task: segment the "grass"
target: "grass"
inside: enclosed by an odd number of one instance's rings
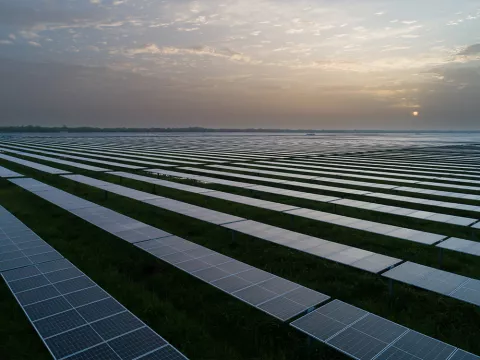
[[[305,337],[291,328],[163,262],[2,179],[0,183],[0,203],[13,213],[149,325],[192,359],[307,359],[308,354]],[[247,236],[237,234],[234,240],[227,230],[115,195],[104,196],[104,192],[81,184],[2,161],[2,165],[60,188],[207,247],[350,303],[426,334],[473,352],[480,353],[480,345],[477,340],[480,312],[477,307],[449,298],[401,284],[395,284],[393,296],[389,296],[387,282],[381,277],[321,259]],[[300,231],[365,248],[376,249],[381,253],[398,254],[418,262],[436,265],[436,248],[357,233],[301,219],[292,223],[282,214],[227,202],[169,189],[156,187],[157,194]],[[0,352],[12,359],[30,359],[33,353],[38,359],[49,358],[47,352],[6,287],[2,283],[0,307],[3,313],[0,323]],[[450,252],[445,256],[444,266],[452,271],[478,276],[476,258]],[[317,359],[346,359],[343,355],[315,342],[310,357]],[[124,179],[124,185],[146,191],[153,191],[152,185]],[[94,174],[98,178],[115,182],[119,179],[109,175]],[[278,201],[277,195],[255,195]],[[300,206],[304,201],[299,199],[289,200]],[[418,226],[435,226],[421,221]],[[366,216],[362,211],[350,216]],[[93,174],[72,169],[76,173]],[[322,204],[314,203],[321,209]],[[457,233],[453,226],[450,231]]]

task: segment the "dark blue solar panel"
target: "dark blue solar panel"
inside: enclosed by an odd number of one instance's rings
[[[141,358],[143,360],[186,360],[186,357],[170,345],[167,345]]]
[[[104,290],[97,286],[89,288],[70,294],[65,295],[65,297],[68,301],[70,303],[75,307],[81,306],[95,301],[107,298],[109,296]]]
[[[37,321],[33,323],[42,337],[47,338],[60,333],[73,329],[82,325],[86,324],[86,322],[74,309],[59,313]]]
[[[68,360],[121,360],[119,356],[115,354],[115,353],[108,345],[104,343],[89,349],[81,352],[68,358]]]
[[[75,278],[55,283],[54,285],[62,294],[66,294],[75,291],[81,290],[95,285],[95,283],[85,276]]]
[[[105,340],[109,340],[113,338],[123,334],[141,327],[145,326],[144,324],[128,311],[123,312],[106,318],[95,322],[91,324],[97,333]]]
[[[120,312],[125,311],[125,308],[112,298],[110,297],[105,299],[88,304],[81,307],[76,308],[79,313],[88,321],[90,322],[94,321],[116,314]]]
[[[34,276],[9,282],[9,285],[11,289],[14,293],[16,293],[40,287],[49,284],[49,281],[42,275],[36,275]]]
[[[73,307],[62,297],[56,297],[51,299],[40,302],[30,305],[24,307],[25,311],[32,321],[33,321],[65,311]]]
[[[123,359],[133,359],[161,347],[167,343],[164,340],[149,328],[145,327],[109,341],[108,343],[117,354]]]
[[[50,349],[55,357],[60,358],[70,355],[82,350],[93,346],[102,342],[102,340],[88,324],[87,326],[80,327],[58,335],[45,340],[46,344]]]
[[[24,306],[58,296],[61,294],[51,285],[46,286],[40,287],[35,289],[29,290],[16,294],[18,301]]]

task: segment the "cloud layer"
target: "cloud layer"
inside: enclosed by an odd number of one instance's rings
[[[177,1],[126,0],[68,1],[0,0],[0,122],[11,124],[89,125],[108,126],[205,126],[226,127],[385,128],[392,129],[415,128],[479,128],[480,99],[480,5],[468,0],[438,2],[434,0],[390,2],[344,0],[336,2],[325,0],[275,1],[271,0]],[[411,117],[412,111],[419,111],[420,117]]]

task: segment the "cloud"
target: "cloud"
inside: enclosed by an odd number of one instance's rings
[[[21,32],[20,30],[18,34],[22,37],[26,39],[35,39],[40,37],[36,32],[23,30]]]
[[[10,40],[0,40],[0,45],[9,45],[14,43]]]
[[[464,50],[458,53],[458,55],[466,55],[464,56],[475,55],[480,54],[480,44],[475,44],[465,48]]]
[[[155,44],[148,44],[139,48],[125,50],[127,55],[133,55],[145,54],[162,55],[185,55],[206,56],[223,58],[238,62],[253,63],[258,63],[258,61],[253,61],[250,57],[243,54],[227,48],[218,49],[210,46],[196,46],[184,48],[165,46],[167,47],[160,47]]]
[[[290,29],[286,31],[286,34],[300,34],[304,32],[304,29]]]
[[[199,27],[187,28],[184,27],[180,27],[176,29],[179,31],[186,32],[191,32],[196,31],[200,29]]]
[[[189,100],[180,98],[171,92],[168,82],[120,71],[55,63],[35,63],[14,61],[0,58],[0,123],[5,124],[26,124],[30,123],[47,124],[82,124],[96,126],[117,126],[130,124],[131,119],[148,119],[150,123],[163,118],[172,119],[172,126],[176,116],[193,116],[189,111]],[[182,105],[187,109],[182,111]],[[168,123],[166,119],[162,123]]]
[[[24,124],[106,126],[131,126],[134,118],[136,126],[182,126],[253,127],[344,128],[432,128],[478,129],[478,99],[480,95],[479,69],[474,67],[457,69],[443,67],[432,69],[437,74],[444,74],[446,79],[427,84],[407,83],[374,86],[360,85],[318,85],[310,91],[306,91],[303,85],[300,94],[298,86],[274,77],[258,83],[258,74],[246,73],[225,77],[224,82],[237,93],[226,92],[224,87],[214,88],[221,83],[219,78],[205,79],[209,87],[194,93],[195,81],[180,83],[172,78],[147,77],[125,71],[52,63],[29,63],[0,59],[0,123],[14,125]],[[414,124],[405,122],[410,116],[411,110],[419,106],[423,119],[416,119]],[[468,87],[458,87],[466,81]],[[345,98],[350,103],[345,108]]]
[[[36,47],[41,47],[41,44],[37,42],[31,41],[30,41],[27,43],[31,46]]]

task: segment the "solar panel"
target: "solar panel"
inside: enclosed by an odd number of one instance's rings
[[[480,360],[480,357],[464,351],[462,350],[457,350],[455,353],[449,360]]]
[[[49,151],[45,151],[36,149],[25,149],[20,147],[20,149],[33,151],[37,153],[51,155],[66,158],[95,163],[107,165],[134,170],[138,170],[144,168],[144,167],[115,162],[102,160],[97,159],[88,157],[78,156],[71,155]],[[112,157],[100,155],[96,155],[96,157],[112,159],[117,160],[123,160],[116,157]],[[16,150],[5,149],[5,148],[1,150],[14,153]],[[24,154],[22,151],[22,156],[28,156],[32,157],[29,152]],[[147,162],[147,165],[160,165],[155,163]],[[79,167],[77,163],[72,163],[72,165]],[[101,172],[109,169],[102,168]],[[48,157],[43,159],[50,161]],[[145,163],[141,161],[137,161],[137,163]],[[34,154],[33,157],[37,157]],[[53,160],[57,163],[58,161]],[[96,168],[97,170],[101,168]],[[85,166],[82,167],[85,168]]]
[[[367,251],[317,238],[249,220],[225,225],[224,226],[235,231],[296,249],[313,255],[372,272],[380,272],[393,266],[401,262],[401,260]]]
[[[134,359],[140,356],[160,348],[166,345],[166,342],[153,331],[147,327],[144,327],[132,332],[127,333],[124,335],[113,339],[108,342],[109,346],[123,359]]]
[[[337,178],[322,177],[318,177],[314,175],[306,175],[296,174],[285,172],[254,169],[241,167],[222,165],[207,165],[210,167],[228,170],[240,171],[241,172],[253,173],[269,175],[291,178],[309,180],[313,180],[343,184],[347,184],[351,185],[369,187],[385,189],[392,189],[396,187],[396,185],[390,185],[358,181],[348,180]]]
[[[377,359],[390,360],[397,359],[444,360],[451,359],[452,354],[460,352],[461,357],[464,352],[444,343],[362,310],[338,300],[335,300],[294,321],[291,325],[302,332],[356,359],[369,360]]]
[[[423,213],[416,210],[392,206],[387,206],[380,204],[343,199],[337,200],[331,197],[325,197],[315,198],[316,194],[305,193],[263,186],[249,186],[253,190],[261,191],[295,197],[304,198],[311,200],[331,202],[340,205],[365,209],[392,214],[417,218]],[[426,220],[450,224],[465,226],[471,225],[477,221],[476,219],[434,213],[430,212],[422,217]],[[217,178],[204,177],[183,173],[158,170],[148,170],[167,175],[172,173],[176,175],[208,182],[215,182]],[[418,235],[412,235],[414,241],[423,242],[436,242],[438,238],[433,237],[427,241],[420,231]],[[357,222],[349,227],[363,229],[368,228],[367,222]],[[223,193],[218,197],[240,202],[240,198],[231,197],[229,198]],[[287,211],[290,209],[284,209],[280,207],[271,206],[267,208],[279,211]],[[153,182],[158,181],[154,179],[143,177],[141,181]],[[217,192],[212,192],[204,195],[216,197]],[[253,206],[262,207],[259,203],[252,203]],[[415,199],[417,203],[422,203],[422,199]],[[244,187],[252,184],[239,183]],[[230,184],[232,187],[236,184]],[[192,189],[184,189],[188,191]],[[452,204],[446,204],[449,206]]]
[[[480,306],[480,281],[476,279],[470,279],[466,281],[454,291],[450,293],[450,296],[459,300],[471,303],[475,305]]]
[[[18,177],[22,177],[24,176],[16,172],[10,170],[4,167],[0,166],[0,178],[9,178]]]
[[[452,346],[414,331],[409,331],[393,344],[394,347],[410,354],[421,358],[434,360],[439,359],[448,359],[455,350],[456,349]]]
[[[110,358],[125,359],[128,354],[143,355],[155,350],[160,350],[168,345],[165,340],[155,333],[72,264],[56,252],[61,258],[37,264],[26,264],[18,268],[1,271],[1,275],[18,302],[55,359],[59,359],[73,355],[69,358],[86,359]],[[29,229],[0,206],[0,229],[8,235],[8,230]],[[2,227],[2,220],[8,218],[9,227]],[[113,351],[116,346],[120,351]],[[137,329],[143,332],[136,333]]]
[[[305,297],[309,297],[309,302],[293,304],[290,311],[264,303],[268,300],[283,296],[287,298],[292,290],[293,283],[278,277],[274,282],[261,283],[275,276],[261,271],[252,274],[250,270],[257,270],[248,265],[222,255],[196,244],[172,235],[100,206],[96,205],[94,207],[84,208],[70,211],[74,214],[121,238],[125,238],[125,226],[133,227],[137,231],[147,230],[147,238],[132,239],[131,242],[155,256],[195,276],[201,279],[218,288],[239,298],[253,306],[283,320],[287,320],[287,316],[305,311],[311,307],[328,299],[326,295],[311,290],[303,292]],[[55,291],[65,295],[70,303],[82,306],[78,301],[85,302],[93,297],[96,301],[95,309],[90,311],[90,307],[86,306],[78,310],[87,321],[92,321],[96,314],[104,315],[110,311],[116,311],[115,305],[111,304],[104,309],[101,305],[108,303],[108,299],[100,300],[97,287],[85,276],[80,276],[56,283]],[[200,210],[205,212],[197,218],[206,218],[213,222],[242,219],[239,218],[168,199],[169,205],[176,206],[176,211],[187,214]],[[259,302],[253,300],[258,294],[235,293],[244,288],[256,286],[257,293],[270,293],[274,295],[270,298],[266,298]],[[80,300],[68,299],[71,291],[76,291],[77,296]],[[55,205],[59,202],[53,196],[49,198]],[[50,187],[45,192],[55,192],[56,188]],[[27,187],[38,186],[38,182],[33,182]],[[115,226],[111,227],[112,219],[119,222],[112,222]],[[243,273],[247,274],[245,278],[240,277]],[[73,195],[69,195],[73,199],[79,199]],[[293,296],[289,301],[296,302]],[[295,283],[295,288],[301,287]],[[285,230],[277,228],[279,232]],[[264,305],[261,309],[258,305]]]
[[[9,153],[23,156],[41,160],[69,166],[86,170],[98,172],[109,171],[109,169],[88,165],[74,162],[55,158],[25,152],[2,148],[0,148],[1,151],[5,151]]]
[[[300,169],[296,167],[286,166],[267,165],[263,165],[264,163],[275,164],[279,164],[277,163],[261,161],[262,164],[254,163],[235,163],[235,165],[240,165],[253,167],[268,168],[275,169],[297,172],[316,174],[328,175],[348,177],[381,181],[405,183],[411,184],[418,183],[418,180],[403,179],[399,178],[375,176],[367,175],[362,175],[363,171],[361,174],[344,173],[337,171],[340,169],[330,168],[325,168],[329,170],[329,171],[323,171],[307,169]],[[383,174],[385,173],[379,172],[372,172],[378,174]],[[323,167],[314,167],[318,169]],[[288,165],[293,165],[291,164],[285,164]],[[338,170],[336,171],[331,171],[332,170]]]
[[[480,306],[480,281],[475,279],[471,279],[467,277],[410,262],[406,262],[386,272],[382,275],[388,278],[406,283],[427,290],[432,291]]]
[[[222,175],[231,177],[244,178],[249,178],[260,181],[309,188],[343,193],[348,194],[353,194],[362,195],[374,198],[385,198],[391,200],[396,200],[404,202],[434,206],[450,209],[453,208],[471,211],[480,212],[480,207],[478,206],[432,200],[391,194],[377,193],[344,188],[289,181],[285,181],[276,179],[261,177],[252,177],[241,174],[216,171],[206,169],[192,168],[184,168],[184,169],[198,172]],[[173,172],[160,169],[148,170],[153,173],[194,179],[216,183],[220,183],[220,181],[229,181],[225,180],[178,172]],[[231,181],[225,185],[244,187],[250,186],[253,190],[264,191],[274,193],[279,193],[286,190],[277,188],[258,186],[251,187],[251,184],[241,183],[238,185]],[[470,222],[470,218],[454,217],[450,219],[442,222],[456,224],[465,226]],[[289,192],[288,195],[294,197],[305,198],[314,200],[314,197],[319,195],[300,192]],[[319,198],[318,201],[330,201],[328,200]],[[335,200],[335,198],[333,198],[329,200]],[[412,188],[407,189],[412,190]]]
[[[41,269],[33,265],[27,268],[13,270],[1,273],[19,302],[24,308],[25,312],[56,359],[71,355],[100,343],[104,343],[111,347],[109,340],[140,328],[148,330],[148,341],[152,344],[158,344],[158,349],[167,343],[151,330],[146,327],[143,323],[85,276],[75,277],[71,280],[86,278],[93,285],[84,290],[78,291],[78,285],[72,286],[65,286],[64,277],[77,276],[72,270],[80,271],[72,265],[66,269],[58,270],[49,263],[49,267]],[[127,349],[136,346],[137,338],[122,337],[123,347]],[[135,351],[140,355],[145,354],[154,349],[143,349],[139,348]],[[65,272],[64,276],[58,282],[58,272]],[[64,267],[64,261],[60,260],[59,267]],[[81,289],[86,284],[82,281]],[[85,357],[87,359],[96,357]]]
[[[44,172],[51,174],[67,174],[70,172],[51,167],[46,165],[36,163],[26,160],[17,158],[1,153],[0,154],[0,159],[6,160],[11,162],[31,168]]]
[[[171,346],[165,346],[143,357],[142,356],[142,360],[185,360],[186,358],[177,350]],[[467,360],[471,360],[469,359],[464,359]]]
[[[4,236],[0,250],[0,271],[5,271],[33,264],[37,264],[61,258],[61,255],[20,222],[13,217],[9,217],[8,224],[0,224],[0,228]],[[2,212],[7,211],[2,207],[0,207]]]

